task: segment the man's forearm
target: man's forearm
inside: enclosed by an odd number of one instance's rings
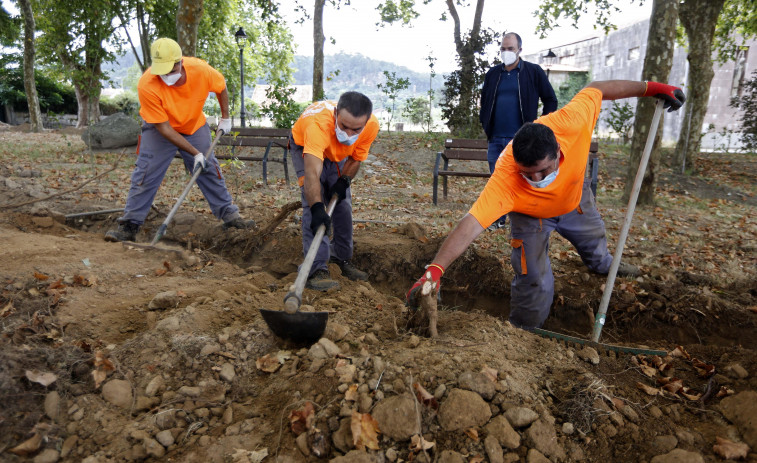
[[[309,206],[318,202],[322,202],[321,186],[320,179],[323,166],[323,161],[312,154],[304,153],[304,165],[305,169],[304,188],[305,198]]]
[[[172,127],[168,121],[162,123],[154,124],[159,133],[181,150],[194,155],[203,153],[202,152],[189,143],[185,138]]]
[[[622,80],[610,80],[606,81],[599,81],[591,82],[586,88],[595,88],[601,91],[603,95],[603,100],[614,100],[633,97],[639,97],[643,96],[646,89],[646,85],[645,82]]]
[[[347,175],[350,179],[354,179],[358,172],[361,162],[357,161],[352,158],[347,158],[343,167],[341,170],[341,175]]]
[[[221,111],[221,117],[228,120],[230,114],[229,109],[229,97],[227,89],[225,89],[221,92],[216,94],[219,104]]]
[[[450,264],[462,254],[484,229],[472,215],[466,214],[453,231],[448,236],[442,245],[434,259],[433,262],[441,266],[446,269]]]

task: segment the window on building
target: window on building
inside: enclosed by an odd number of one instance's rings
[[[613,54],[609,54],[611,55],[606,55],[605,60],[605,66],[613,66],[615,63],[615,55]]]
[[[628,51],[628,60],[635,60],[639,58],[640,54],[640,47],[633,47],[635,48],[630,48]]]
[[[739,49],[736,56],[731,92],[731,97],[741,97],[743,92],[748,51],[749,51],[749,47],[744,46]]]

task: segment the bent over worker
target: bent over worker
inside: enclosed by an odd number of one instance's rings
[[[680,88],[660,83],[615,80],[592,82],[561,109],[522,126],[497,162],[494,172],[476,202],[446,239],[431,264],[406,295],[408,306],[417,307],[417,293],[423,283],[430,279],[438,284],[446,268],[461,255],[482,231],[506,212],[511,217],[511,263],[515,274],[511,287],[510,322],[521,329],[540,328],[548,316],[554,293],[554,279],[548,254],[550,233],[555,230],[571,242],[588,268],[598,274],[608,274],[612,261],[607,246],[604,223],[597,210],[585,171],[592,134],[599,115],[602,101],[633,97],[651,96],[663,99],[670,111],[679,109],[686,99]],[[638,275],[638,268],[621,262],[618,275]]]
[[[306,254],[312,244],[319,247],[305,287],[323,291],[340,286],[331,278],[328,269],[328,261],[336,263],[342,269],[342,274],[351,280],[368,280],[368,275],[351,264],[353,252],[353,238],[351,181],[358,172],[361,162],[367,159],[370,147],[379,132],[379,122],[372,112],[372,103],[369,98],[358,92],[350,91],[341,95],[337,103],[330,101],[316,102],[307,107],[293,126],[289,141],[292,161],[298,176],[303,205],[302,228],[303,249]],[[320,225],[325,225],[327,230],[321,243],[311,243]],[[330,218],[325,205],[336,194],[339,200]],[[329,239],[329,231],[333,223],[333,239]]]
[[[106,232],[105,241],[133,241],[139,229],[146,219],[158,189],[178,149],[187,170],[203,169],[196,182],[209,204],[214,215],[223,222],[223,229],[234,228],[246,229],[254,226],[254,221],[245,221],[240,216],[238,207],[233,203],[213,152],[206,159],[204,155],[211,145],[211,133],[202,110],[209,93],[214,91],[220,105],[222,117],[219,122],[217,136],[230,132],[229,99],[224,76],[201,59],[183,56],[179,44],[172,39],[160,38],[151,45],[152,66],[142,75],[138,83],[138,93],[140,104],[140,115],[144,121],[141,134],[136,165],[131,177],[131,184],[123,216],[119,218],[119,228]]]

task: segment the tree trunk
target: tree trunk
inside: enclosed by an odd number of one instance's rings
[[[34,34],[36,29],[31,0],[19,0],[19,3],[24,21],[24,59],[23,63],[24,75],[24,84],[30,120],[30,132],[41,132],[43,128],[42,118],[36,86],[34,64],[35,66],[35,55]]]
[[[689,65],[688,80],[686,90],[685,118],[676,148],[674,161],[676,165],[684,166],[690,170],[694,169],[700,147],[703,122],[708,106],[710,87],[714,74],[712,55],[713,42],[716,25],[724,4],[726,0],[689,0],[680,5],[679,17],[685,29],[689,44],[689,53],[687,58]]]
[[[323,13],[325,0],[315,0],[314,6],[313,25],[314,52],[313,65],[313,93],[312,97],[313,101],[318,101],[324,99],[324,47],[325,37],[323,31]]]
[[[77,107],[78,105],[77,114],[77,128],[83,128],[88,125],[89,117],[89,96],[86,90],[82,89],[80,85],[74,84],[74,89],[77,100]]]
[[[679,0],[654,0],[650,21],[645,59],[641,79],[667,83],[672,65],[675,42]],[[626,176],[624,200],[629,198],[645,144],[650,131],[651,121],[655,110],[656,98],[640,98],[637,105],[631,148],[630,160]],[[659,146],[662,135],[663,120],[661,119],[655,138],[654,143],[637,202],[642,205],[649,205],[654,203],[655,176],[660,157]]]
[[[178,10],[176,16],[177,40],[182,50],[183,56],[195,56],[199,25],[204,12],[203,5],[203,0],[179,0]]]

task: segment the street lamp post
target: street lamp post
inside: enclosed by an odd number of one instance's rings
[[[554,63],[557,56],[550,48],[548,52],[544,57],[545,64],[547,67],[547,78],[549,78],[550,71],[551,67]]]
[[[246,41],[247,37],[242,27],[240,27],[238,31],[233,35],[239,48],[240,54],[240,78],[241,100],[241,109],[240,111],[241,127],[245,127],[245,109],[244,86],[244,64],[243,51]]]

